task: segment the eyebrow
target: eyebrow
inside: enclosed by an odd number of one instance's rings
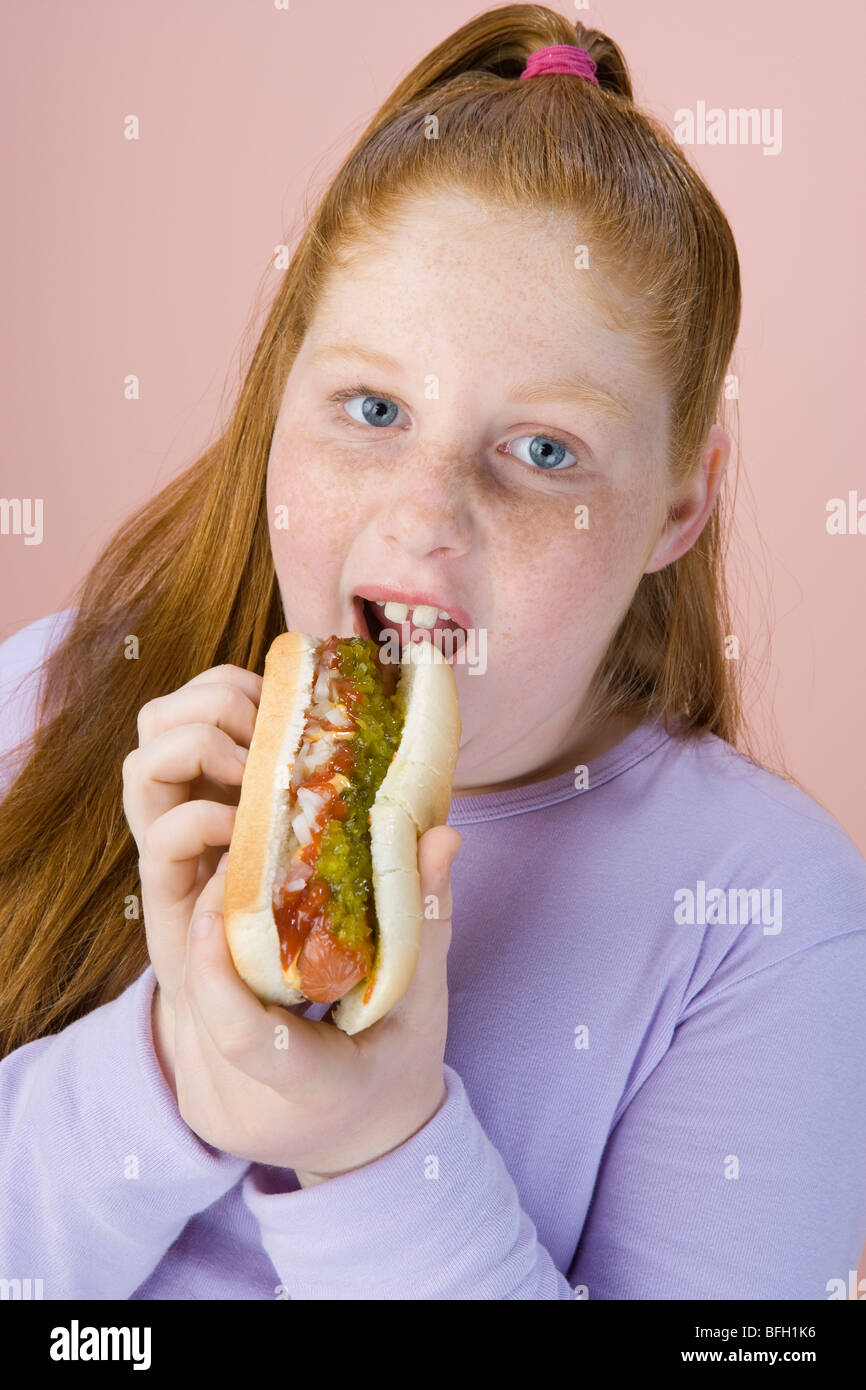
[[[588,406],[619,420],[626,421],[632,418],[633,413],[627,403],[595,384],[583,378],[575,377],[568,379],[558,379],[545,383],[523,383],[513,386],[512,393],[515,398],[532,403],[549,401]]]
[[[588,406],[619,420],[627,421],[634,416],[628,404],[596,384],[580,377],[554,379],[546,383],[524,382],[514,384],[510,391],[512,398],[529,403],[550,402]],[[323,346],[312,353],[310,361],[314,364],[328,360],[363,361],[376,370],[397,375],[405,371],[404,365],[385,353],[349,344]]]

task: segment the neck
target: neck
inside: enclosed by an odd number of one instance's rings
[[[462,786],[453,790],[453,797],[477,796],[509,790],[549,779],[571,771],[577,766],[588,765],[617,744],[637,727],[643,717],[642,712],[626,712],[613,715],[591,730],[583,729],[564,752],[519,776],[491,784],[468,787]]]

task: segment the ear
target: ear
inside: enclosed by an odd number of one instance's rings
[[[731,451],[731,437],[720,424],[714,424],[710,429],[699,466],[678,492],[669,506],[667,520],[644,572],[651,573],[663,568],[680,557],[694,544],[704,527],[715,504]]]

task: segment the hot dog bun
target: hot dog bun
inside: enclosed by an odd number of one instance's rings
[[[229,854],[225,888],[224,917],[226,936],[237,972],[263,1002],[290,1005],[304,1001],[305,995],[284,981],[279,954],[279,940],[271,903],[271,891],[281,840],[287,836],[289,818],[284,789],[276,784],[280,765],[292,766],[299,746],[315,670],[315,640],[307,634],[295,631],[280,635],[268,650],[258,712],[245,770]]]
[[[447,819],[461,730],[454,673],[433,643],[412,643],[402,658],[399,680],[405,716],[400,742],[370,810],[370,840],[378,945],[371,978],[354,986],[333,1006],[332,1021],[351,1035],[379,1020],[405,994],[417,961],[423,916],[416,844],[421,833]],[[305,1001],[296,969],[286,979],[281,966],[279,937],[272,910],[272,890],[279,852],[289,832],[290,815],[286,788],[300,744],[316,669],[316,638],[294,630],[277,637],[268,652],[258,713],[242,784],[226,875],[224,919],[228,943],[238,973],[263,1002],[289,1006]]]

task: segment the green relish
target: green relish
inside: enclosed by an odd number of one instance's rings
[[[353,737],[347,741],[355,760],[349,775],[351,784],[340,793],[349,811],[344,820],[329,818],[323,832],[314,874],[329,884],[328,918],[333,932],[350,949],[356,949],[369,939],[372,922],[373,885],[368,814],[402,736],[404,713],[399,680],[394,696],[385,695],[375,642],[361,636],[338,640],[339,676],[351,680],[363,698],[346,704],[357,726]]]

